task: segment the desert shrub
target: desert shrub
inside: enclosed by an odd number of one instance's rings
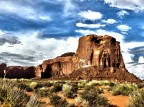
[[[22,90],[27,90],[25,91],[31,92],[33,90],[29,87],[30,86],[23,83],[19,83],[21,84],[18,84],[18,88]]]
[[[87,105],[87,107],[108,107],[109,106],[108,101],[106,98],[101,96],[97,90],[97,88],[93,88],[95,87],[91,88],[88,88],[84,90],[85,91],[80,94],[80,98],[82,99],[82,103],[85,105]]]
[[[103,89],[97,88],[94,86],[87,86],[83,89],[86,91],[93,89],[99,94],[103,93]]]
[[[138,88],[144,88],[144,82],[140,83],[137,84]]]
[[[47,87],[44,87],[40,88],[36,90],[35,89],[35,93],[39,95],[41,97],[48,97],[50,94],[50,89],[46,88]]]
[[[13,90],[8,90],[7,93],[7,95],[3,97],[3,99],[4,103],[5,103],[11,107],[21,107],[19,106],[24,107],[27,102],[28,102],[29,98],[26,94],[19,90],[17,90],[11,89]]]
[[[30,99],[27,104],[26,107],[40,107],[40,103],[41,104],[39,100],[39,97],[35,94],[36,95],[32,95],[30,98]]]
[[[7,90],[1,87],[0,88],[0,101],[3,102],[5,100],[3,99],[7,97]]]
[[[62,91],[64,92],[64,96],[68,97],[69,98],[73,98],[74,97],[76,92],[78,88],[75,84],[70,85],[68,84],[63,84]]]
[[[50,101],[53,106],[58,107],[67,107],[68,104],[66,100],[63,99],[55,94],[52,94],[50,97]]]
[[[76,92],[77,92],[78,88],[78,85],[75,83],[70,84],[72,85],[71,91]]]
[[[36,82],[31,82],[29,85],[29,86],[31,89],[35,89],[37,87],[38,83]]]
[[[52,87],[51,92],[57,92],[62,91],[62,84],[60,84],[56,83],[55,85],[54,83],[53,89]]]
[[[127,107],[144,107],[144,90],[140,90],[142,91],[136,91],[131,94],[130,93],[129,100]]]
[[[112,90],[112,94],[115,95],[128,95],[132,93],[132,92],[137,90],[138,89],[136,85],[134,84],[119,84],[115,86],[114,86]]]
[[[3,106],[6,107],[25,107],[25,106],[29,99],[29,95],[28,97],[22,90],[18,89],[15,85],[11,83],[10,85],[10,83],[6,83],[5,86],[0,88],[0,100]]]
[[[34,88],[36,89],[44,87],[51,87],[52,85],[53,84],[49,82],[46,82],[42,83],[38,83],[36,87]]]
[[[82,80],[78,82],[78,88],[84,88],[88,82],[87,80]]]

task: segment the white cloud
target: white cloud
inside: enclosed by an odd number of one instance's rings
[[[117,23],[117,21],[113,19],[109,19],[107,20],[103,20],[101,21],[108,24],[112,24]]]
[[[77,28],[78,27],[89,28],[98,28],[106,26],[103,24],[88,24],[80,23],[76,23]]]
[[[95,21],[93,20],[98,20],[102,18],[102,14],[99,12],[89,10],[87,11],[82,11],[79,13],[78,14],[80,17],[86,19],[91,20]]]
[[[9,1],[2,1],[4,0],[0,1],[1,6],[0,7],[0,12],[3,13],[7,13],[11,14],[16,15],[23,18],[33,20],[43,20],[50,21],[52,20],[49,14],[42,14],[35,9],[31,6],[25,5],[19,2]]]
[[[119,17],[123,18],[125,15],[129,15],[129,14],[126,10],[122,10],[117,13]]]
[[[144,68],[143,64],[127,64],[126,66],[129,72],[133,73],[134,74],[138,77],[142,79],[144,79]]]
[[[9,34],[5,31],[0,30],[0,45],[3,45],[5,43],[15,44],[20,43],[17,37],[13,36]]]
[[[41,63],[42,63],[42,61],[47,59],[56,57],[66,52],[75,52],[78,44],[78,37],[69,37],[66,39],[60,39],[48,38],[44,39],[38,38],[39,33],[38,31],[35,31],[31,32],[21,32],[17,33],[17,37],[19,38],[20,44],[16,44],[12,45],[13,44],[6,43],[1,46],[0,47],[0,54],[5,53],[14,55],[12,56],[6,56],[2,58],[4,58],[3,61],[7,59],[8,65],[24,65],[20,63],[19,62],[19,61],[27,63],[27,66],[31,61],[31,65],[37,65]],[[28,57],[32,57],[33,59],[32,61],[28,60],[22,60],[19,58],[21,54],[22,56],[20,57],[27,59]],[[1,62],[2,60],[2,59],[0,60]],[[13,57],[14,56],[16,57]]]
[[[117,28],[118,29],[124,32],[125,32],[131,29],[131,27],[127,25],[123,24],[122,25],[118,25]]]
[[[100,29],[98,30],[75,30],[75,32],[80,33],[84,35],[92,34],[103,35],[109,35],[115,38],[116,38],[117,41],[123,42],[124,36],[124,35],[111,31],[108,31]]]
[[[83,35],[94,34],[95,34],[95,31],[89,30],[75,30],[75,32],[80,33]]]
[[[138,60],[138,63],[144,63],[144,57],[142,56],[140,56]]]
[[[126,9],[136,11],[144,11],[144,0],[104,0],[105,2],[106,3],[110,5],[111,7],[115,7],[121,9]]]
[[[66,17],[71,15],[72,17],[72,13],[75,12],[76,6],[74,5],[73,0],[57,0],[60,2],[64,5],[64,8],[63,13],[64,11],[63,16],[65,16]]]

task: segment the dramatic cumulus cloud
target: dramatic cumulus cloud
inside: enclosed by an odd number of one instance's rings
[[[117,13],[119,17],[123,18],[125,15],[129,15],[129,14],[126,10],[122,10]]]
[[[20,43],[20,42],[17,37],[10,35],[5,32],[0,30],[0,45],[3,45],[5,43],[16,44]]]
[[[131,27],[127,25],[123,24],[124,25],[118,25],[117,28],[121,31],[125,32],[131,29]]]
[[[115,19],[106,19],[108,20],[103,20],[103,22],[109,24],[113,24],[117,22]]]
[[[104,0],[104,2],[108,4],[112,7],[115,7],[121,9],[126,9],[136,11],[144,11],[144,0]]]
[[[10,15],[14,15],[18,16],[22,18],[33,20],[44,20],[48,21],[52,20],[50,16],[50,14],[43,14],[43,13],[38,11],[38,10],[33,7],[29,5],[27,5],[22,2],[20,1],[22,0],[15,2],[16,1],[5,0],[1,0],[0,3],[1,4],[0,9],[0,13],[6,14],[6,13]]]
[[[77,28],[78,27],[89,28],[97,28],[104,27],[106,25],[104,24],[88,24],[80,23],[76,23]]]
[[[83,11],[77,14],[82,18],[85,19],[91,20],[95,21],[93,20],[98,20],[102,18],[102,14],[99,12],[89,10],[87,11]]]
[[[142,56],[140,56],[138,60],[139,63],[144,63],[144,57]]]
[[[61,39],[47,38],[43,39],[38,37],[39,36],[39,32],[33,31],[35,32],[26,32],[28,33],[21,32],[16,35],[18,36],[21,43],[19,44],[12,44],[6,43],[1,46],[0,47],[0,55],[2,58],[0,61],[2,62],[5,60],[8,64],[9,65],[34,65],[42,63],[42,61],[46,59],[53,58],[62,54],[66,52],[75,52],[77,47],[78,41],[78,37],[69,37],[65,39]],[[19,36],[20,35],[22,36]]]

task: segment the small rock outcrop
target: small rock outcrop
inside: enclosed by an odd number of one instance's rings
[[[121,52],[120,47],[120,42],[116,41],[116,39],[112,37],[107,35],[103,36],[98,36],[94,34],[84,36],[79,39],[79,44],[76,53],[71,52],[63,54],[60,56],[56,57],[56,58],[43,61],[43,63],[35,67],[6,67],[6,71],[8,72],[7,77],[12,78],[34,78],[32,77],[39,78],[51,78],[56,79],[60,78],[75,79],[108,79],[113,80],[137,82],[141,80],[134,75],[128,72],[125,66]],[[5,65],[0,65],[0,69],[1,71],[5,69]],[[2,74],[2,72],[0,72],[0,77]]]

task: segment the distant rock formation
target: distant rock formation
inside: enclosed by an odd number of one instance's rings
[[[26,67],[28,68],[20,67],[16,67],[10,68],[12,67],[7,67],[7,71],[10,73],[6,76],[13,78],[11,77],[20,78],[18,77],[27,78],[34,78],[32,77],[39,78],[51,78],[56,79],[60,78],[75,79],[106,79],[124,81],[139,81],[141,80],[134,75],[130,73],[126,70],[120,48],[120,42],[116,41],[116,39],[112,37],[107,35],[103,36],[98,36],[94,34],[90,35],[84,36],[79,39],[79,44],[76,53],[70,52],[62,55],[53,59],[46,60],[41,64],[35,67]],[[21,75],[22,72],[25,75]]]

